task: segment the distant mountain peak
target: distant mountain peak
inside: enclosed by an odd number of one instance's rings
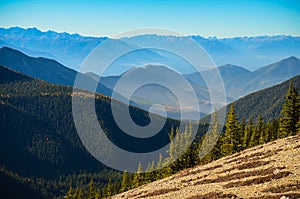
[[[160,64],[156,64],[152,63],[154,64],[147,64],[142,66],[134,67],[123,73],[124,74],[135,73],[142,72],[140,73],[150,74],[148,73],[162,74],[166,73],[166,74],[171,72],[174,71],[177,73],[176,70],[174,70],[164,65]]]
[[[60,63],[53,59],[41,57],[37,57],[29,56],[26,54],[18,50],[8,47],[4,46],[5,47],[0,48],[0,54],[2,55],[4,54],[11,55],[16,58],[27,58],[25,59],[30,58],[28,59],[33,58],[39,59],[55,62],[58,64],[60,64]]]
[[[17,55],[26,56],[27,58],[27,55],[26,55],[22,52],[15,49],[4,46],[5,47],[0,48],[0,53],[7,53]]]
[[[248,70],[244,68],[243,67],[231,64],[226,64],[224,65],[218,66],[219,69],[225,68],[230,69],[239,69]]]
[[[293,56],[291,56],[285,59],[281,60],[281,62],[290,61],[300,61],[297,57]]]
[[[291,57],[286,58],[274,63],[264,67],[261,68],[264,68],[270,66],[285,67],[290,65],[297,66],[299,65],[300,67],[300,61],[297,57],[293,56],[289,56]]]

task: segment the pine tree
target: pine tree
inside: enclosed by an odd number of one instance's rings
[[[88,195],[88,199],[94,199],[95,198],[96,190],[95,189],[93,180],[91,178],[89,185]]]
[[[249,120],[249,121],[245,128],[244,138],[243,143],[243,148],[245,149],[252,145],[251,143],[250,143],[253,132],[253,121],[251,116]]]
[[[106,197],[112,196],[113,194],[112,181],[110,177],[108,180],[108,182],[106,190]]]
[[[75,199],[83,199],[83,195],[82,188],[79,188],[78,191],[77,198]]]
[[[285,101],[282,108],[281,113],[282,117],[280,118],[280,122],[279,137],[282,138],[287,136],[294,135],[297,133],[297,125],[299,118],[299,111],[300,113],[299,107],[300,105],[299,100],[299,96],[297,91],[293,84],[291,83],[285,98]]]
[[[127,172],[128,171],[124,170],[121,184],[120,192],[123,192],[128,190],[129,188],[129,183],[128,180],[129,182],[128,177]]]
[[[241,151],[243,148],[243,142],[244,134],[245,122],[246,121],[242,120],[243,123],[240,124],[238,120],[236,120],[236,133],[234,137],[235,143],[234,151],[237,152]]]
[[[163,173],[163,163],[164,165],[162,154],[159,154],[159,159],[157,163],[156,170],[157,168],[156,173],[156,180],[163,178],[164,174]]]
[[[262,115],[260,114],[258,122],[256,128],[256,133],[258,141],[257,144],[263,144],[265,143],[264,138],[265,140],[264,135],[265,137],[264,132],[264,122],[262,118]]]
[[[261,135],[263,132],[263,125],[264,125],[261,113],[258,121],[257,124],[256,124],[253,132],[252,133],[249,145],[250,147],[255,146],[256,146],[263,140],[260,140],[261,136],[263,139],[263,135]]]
[[[68,191],[68,192],[65,198],[68,199],[73,199],[73,189],[71,184]]]
[[[242,121],[238,128],[238,139],[239,137],[238,144],[238,151],[245,149],[244,146],[244,139],[245,131],[246,127],[245,118],[242,118]]]
[[[218,114],[216,109],[212,115],[212,122],[211,127],[209,130],[205,135],[203,140],[205,140],[206,141],[202,141],[202,145],[199,152],[199,157],[202,158],[205,154],[206,156],[202,161],[206,162],[210,162],[218,158],[220,154],[220,145],[218,145],[219,134],[220,128],[218,118]]]
[[[274,119],[271,124],[270,129],[270,134],[269,138],[271,142],[272,141],[278,138],[279,136],[279,121],[278,119]]]
[[[77,188],[75,191],[75,193],[74,193],[72,198],[75,199],[83,199],[83,195],[82,190],[81,188]]]
[[[169,155],[170,160],[173,160],[175,155],[175,146],[174,133],[174,129],[172,125],[171,132],[169,134],[170,143],[168,151],[167,151]],[[176,131],[176,135],[178,131],[178,130],[177,128]]]
[[[132,183],[133,187],[137,187],[141,185],[142,185],[143,179],[142,167],[141,163],[138,164],[138,168],[137,170],[134,174],[133,182]]]
[[[154,159],[152,162],[148,164],[145,175],[145,180],[144,178],[145,183],[147,183],[151,182],[155,180],[155,173],[156,175],[155,170],[155,164]]]
[[[235,114],[234,105],[232,104],[229,111],[227,115],[227,120],[225,126],[226,127],[222,145],[221,150],[221,152],[222,156],[226,156],[231,154],[235,152],[237,147],[237,142],[236,144],[237,138],[237,128],[236,123],[237,125],[237,120]]]
[[[271,130],[271,123],[269,119],[268,121],[264,128],[264,143],[270,142],[271,140],[272,133]]]

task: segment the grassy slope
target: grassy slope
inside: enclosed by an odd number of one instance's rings
[[[167,178],[157,181],[148,184],[113,197],[114,198],[190,198],[257,198],[278,198],[285,196],[292,198],[300,198],[300,135],[295,136],[286,138],[268,143],[263,145],[248,149],[239,153],[226,157],[205,165],[200,165],[180,172]]]

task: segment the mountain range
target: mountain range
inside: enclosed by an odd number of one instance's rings
[[[200,106],[199,113],[201,118],[213,111],[212,108],[210,93],[213,89],[208,90],[207,85],[214,85],[214,82],[205,82],[204,79],[214,81],[214,76],[219,72],[224,84],[227,104],[241,97],[253,92],[275,85],[299,74],[300,74],[300,60],[293,56],[272,64],[266,66],[254,71],[250,71],[238,66],[228,64],[209,70],[203,71],[200,73],[192,73],[183,75],[187,82],[191,87],[187,88],[180,79],[181,75],[172,69],[162,65],[148,65],[141,67],[136,67],[132,68],[118,76],[104,76],[100,78],[98,75],[90,72],[83,74],[67,67],[54,60],[43,58],[36,58],[27,56],[21,52],[7,47],[0,48],[0,64],[30,76],[56,84],[69,86],[73,86],[76,76],[80,76],[84,83],[81,88],[93,91],[93,88],[97,85],[96,91],[107,96],[111,97],[116,83],[123,77],[127,77],[127,80],[122,82],[119,90],[115,96],[119,101],[126,102],[128,98],[130,104],[136,106],[145,110],[149,110],[151,106],[158,102],[162,103],[167,111],[168,117],[180,119],[180,110],[176,94],[164,87],[162,85],[173,85],[177,92],[187,97],[182,102],[182,109],[190,120],[193,110],[199,110],[195,107]],[[149,84],[137,90],[130,96],[130,88],[135,85],[140,85],[141,82],[146,81],[158,82],[159,79],[160,84]],[[226,105],[225,101],[215,102],[214,106],[221,107]],[[151,109],[151,111],[164,115],[160,110]],[[192,100],[195,92],[196,100]]]
[[[0,29],[0,45],[9,47],[14,48],[29,55],[36,57],[44,57],[56,60],[74,69],[78,69],[78,68],[83,60],[93,48],[106,39],[106,37],[94,38],[96,37],[83,37],[77,34],[59,33],[52,31],[43,32],[35,28],[31,28],[25,29],[17,27],[7,29],[3,28]]]
[[[123,38],[122,41],[137,44],[142,47],[149,44],[162,43],[182,43],[183,47],[189,43],[191,39],[202,46],[208,53],[217,65],[233,64],[244,67],[249,70],[253,70],[259,68],[264,65],[292,56],[300,57],[300,37],[284,36],[285,35],[277,36],[243,37],[219,39],[214,37],[210,38],[206,38],[199,36],[173,36],[151,35],[141,35],[136,37]],[[31,28],[25,29],[16,27],[10,28],[0,28],[0,47],[7,46],[18,50],[31,56],[38,57],[44,57],[56,60],[72,69],[78,70],[85,57],[98,45],[109,38],[105,37],[89,37],[81,36],[77,34],[59,33],[52,31],[43,32],[35,28]],[[187,73],[189,72],[184,62],[172,61],[174,56],[169,57],[165,54],[161,52],[154,56],[153,51],[146,49],[147,50],[137,51],[130,63],[138,63],[149,64],[149,60],[156,61],[168,60],[168,63],[173,65],[174,68],[180,68]],[[125,62],[119,62],[119,71],[112,71],[115,73],[110,75],[119,75],[124,71],[120,65],[125,67],[126,70],[133,66],[128,66],[125,58]],[[147,60],[140,60],[140,55],[145,53],[149,55]]]
[[[221,76],[226,90],[226,94],[230,97],[234,99],[238,99],[248,94],[280,83],[297,75],[300,74],[300,60],[293,56],[292,56],[276,62],[272,64],[267,65],[256,70],[252,71],[247,70],[239,66],[229,65],[231,64],[221,66],[217,68],[201,72],[202,73],[194,73],[185,75],[185,77],[200,86],[205,87],[206,83],[204,80],[204,78],[209,80],[218,70]]]
[[[138,84],[139,79],[145,80],[150,79],[155,80],[159,80],[167,84],[167,82],[177,86],[175,87],[188,98],[191,98],[194,91],[195,93],[203,116],[213,111],[210,103],[211,99],[207,85],[214,85],[214,78],[217,73],[219,73],[223,81],[226,95],[226,102],[230,103],[246,95],[275,85],[285,81],[299,74],[300,74],[300,60],[293,56],[263,67],[254,71],[250,71],[241,67],[229,64],[220,66],[216,68],[198,73],[185,74],[184,76],[193,89],[192,91],[183,86],[182,83],[172,76],[172,70],[162,66],[149,65],[144,67],[140,67],[134,68],[126,72],[119,76],[107,76],[100,79],[101,83],[112,90],[116,84],[123,76],[132,77],[125,81],[120,85],[123,91],[123,96],[130,97],[127,91],[131,86]],[[134,93],[131,100],[140,105],[139,107],[148,110],[147,101],[149,105],[157,102],[164,102],[175,110],[179,107],[174,95],[160,87],[152,85],[147,86]],[[173,112],[172,116],[178,119],[178,116]],[[214,105],[221,107],[222,103],[222,102]],[[193,104],[192,108],[197,106],[194,101]],[[209,81],[212,80],[212,82],[205,82],[204,78]],[[99,78],[98,76],[90,74],[92,76]],[[186,110],[189,108],[183,108]]]

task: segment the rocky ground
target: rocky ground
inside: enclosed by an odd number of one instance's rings
[[[167,178],[153,182],[117,195],[111,198],[143,198],[202,199],[231,198],[264,199],[279,199],[290,198],[288,199],[300,198],[300,135],[278,140],[263,145],[248,149],[239,153],[223,158],[206,165],[200,165],[180,172]]]

